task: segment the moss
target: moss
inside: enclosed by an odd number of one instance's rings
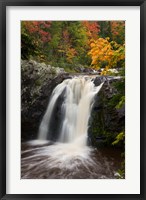
[[[42,85],[42,81],[39,79],[35,81],[35,86],[41,86]]]

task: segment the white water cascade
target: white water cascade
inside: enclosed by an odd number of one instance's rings
[[[81,146],[86,146],[87,139],[88,125],[89,120],[92,107],[92,106],[94,102],[94,97],[100,90],[103,84],[103,83],[96,87],[93,82],[91,77],[75,77],[73,78],[64,80],[61,84],[57,85],[55,89],[53,90],[49,103],[45,114],[40,125],[39,130],[38,139],[41,140],[47,140],[47,137],[49,133],[49,129],[51,124],[51,117],[52,117],[55,106],[58,99],[62,94],[64,95],[64,99],[61,106],[62,120],[60,128],[60,134],[59,132],[58,142],[63,143],[70,143],[75,144]]]

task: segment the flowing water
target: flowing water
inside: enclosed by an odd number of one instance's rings
[[[53,116],[54,108],[60,95],[63,93],[64,99],[61,106],[62,123],[60,126],[60,135],[58,139],[58,142],[69,143],[71,143],[80,146],[81,145],[85,146],[86,145],[87,137],[88,123],[94,99],[94,97],[99,91],[103,84],[102,82],[100,86],[95,87],[94,84],[89,77],[85,77],[78,78],[80,77],[76,77],[74,78],[65,80],[55,88],[53,92],[49,102],[48,107],[40,125],[39,130],[38,139],[42,140],[46,140],[49,133],[51,118]]]
[[[88,130],[88,124],[94,100],[95,95],[97,95],[101,88],[103,83],[96,87],[93,82],[92,77],[77,77],[65,80],[55,88],[51,95],[49,103],[39,128],[38,139],[36,140],[25,143],[22,144],[22,163],[21,161],[22,169],[21,174],[23,178],[33,178],[37,179],[42,178],[64,178],[62,179],[71,178],[69,179],[77,178],[115,178],[115,174],[119,167],[119,161],[120,155],[115,155],[114,150],[111,154],[111,156],[107,155],[110,153],[105,149],[100,151],[91,147],[87,146]],[[55,139],[50,141],[50,138],[53,138],[51,129],[52,125],[52,120],[53,116],[59,115],[60,112],[61,119],[53,125],[59,128],[55,129],[57,133],[56,134],[54,130]],[[60,108],[59,113],[56,114],[56,107],[58,103]]]

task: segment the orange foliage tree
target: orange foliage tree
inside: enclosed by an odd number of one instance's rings
[[[108,70],[108,69],[113,68],[119,67],[118,64],[121,63],[124,65],[125,55],[125,45],[122,45],[118,44],[114,41],[112,41],[110,42],[109,38],[98,38],[97,40],[93,40],[93,38],[90,42],[90,46],[91,48],[88,54],[89,55],[90,55],[92,60],[91,65],[91,67],[95,69],[104,68],[103,73],[104,74],[106,74]]]

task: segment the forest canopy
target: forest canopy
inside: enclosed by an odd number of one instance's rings
[[[56,67],[69,68],[73,70],[74,66],[81,65],[90,67],[94,69],[104,68],[106,70],[112,68],[120,68],[125,66],[125,21],[21,21],[21,55],[22,59],[33,59],[40,62],[44,62]]]

